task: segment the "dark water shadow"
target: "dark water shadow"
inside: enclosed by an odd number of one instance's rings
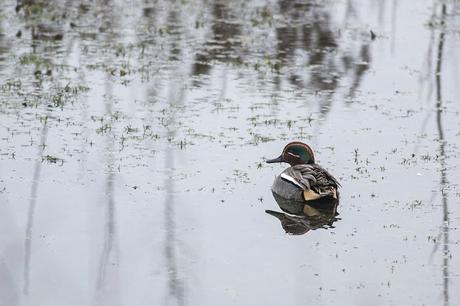
[[[274,35],[275,43],[274,55],[268,50],[262,50],[255,54],[249,47],[242,43],[243,25],[234,6],[227,2],[215,1],[209,4],[212,18],[209,22],[211,26],[204,46],[196,52],[192,69],[192,75],[197,76],[209,75],[215,64],[220,63],[230,65],[247,67],[248,63],[257,62],[254,69],[259,70],[259,65],[268,65],[273,73],[271,82],[274,86],[274,93],[282,91],[285,83],[299,90],[316,93],[320,93],[317,97],[319,113],[321,118],[325,118],[331,108],[335,95],[340,92],[345,80],[347,89],[343,95],[348,101],[352,101],[371,62],[371,36],[356,40],[356,48],[351,48],[341,37],[341,26],[335,23],[331,16],[332,4],[281,0],[275,5],[262,9],[262,23],[268,23],[273,14],[277,14],[281,22],[270,24]],[[347,5],[349,13],[345,14],[345,22],[359,22],[359,17],[353,1],[348,1]],[[301,66],[305,69],[298,69],[299,54],[303,54]],[[196,86],[200,86],[200,78],[195,78]]]
[[[282,0],[277,3],[280,8],[280,14],[290,23],[276,28],[277,47],[276,58],[279,64],[276,68],[277,74],[272,81],[276,84],[276,89],[280,92],[282,77],[285,75],[288,82],[297,89],[315,93],[319,111],[319,119],[326,119],[334,101],[334,97],[340,94],[341,89],[345,83],[347,88],[342,96],[348,101],[352,101],[358,89],[365,74],[369,69],[371,61],[371,37],[364,37],[357,42],[357,48],[352,48],[343,41],[341,27],[332,20],[331,13],[332,5],[325,3],[302,2]],[[356,4],[352,1],[347,1],[347,12],[344,18],[344,23],[359,21],[357,13]],[[304,54],[305,58],[302,64],[306,69],[300,70],[291,68],[295,66],[296,59],[298,53]],[[351,51],[346,49],[356,49]]]
[[[211,70],[213,61],[217,61],[225,63],[242,63],[243,59],[241,55],[241,26],[237,17],[237,13],[231,10],[228,3],[218,1],[214,1],[210,10],[213,18],[211,29],[210,37],[205,44],[202,50],[197,52],[192,69],[192,75],[197,76],[209,74]],[[201,84],[197,83],[194,85],[198,86]]]
[[[3,28],[3,25],[0,21],[0,71],[2,71],[4,67],[5,62],[8,52],[10,52],[11,47],[11,43],[8,39],[4,39],[6,38],[5,32]],[[3,12],[1,8],[0,9],[0,13],[3,14]]]

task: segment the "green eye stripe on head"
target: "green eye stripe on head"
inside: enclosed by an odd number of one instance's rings
[[[307,150],[302,146],[293,145],[288,149],[288,153],[289,152],[298,156],[299,156],[300,159],[305,162],[309,161],[311,157]]]

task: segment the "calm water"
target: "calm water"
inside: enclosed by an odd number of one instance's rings
[[[460,305],[460,190],[459,185],[460,99],[460,6],[459,2],[413,1],[209,1],[22,1],[2,1],[0,22],[0,305],[451,305]],[[263,160],[278,156],[286,142],[299,139],[314,147],[317,161],[337,177],[343,185],[338,219],[331,228],[312,230],[301,236],[286,235],[278,220],[264,212],[268,209],[280,211],[269,190],[273,179],[286,165],[266,165]]]

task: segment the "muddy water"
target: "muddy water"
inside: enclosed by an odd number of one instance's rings
[[[393,1],[292,2],[160,1],[66,1],[6,1],[0,11],[0,305],[335,305],[459,305],[460,219],[459,161],[460,127],[459,85],[460,7],[456,3]],[[279,209],[269,190],[273,179],[286,165],[266,165],[263,160],[278,156],[285,143],[299,139],[314,147],[317,161],[337,177],[342,185],[338,219],[331,228],[306,231],[305,235],[286,235],[278,220],[263,211]]]

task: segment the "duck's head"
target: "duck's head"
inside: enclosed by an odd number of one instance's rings
[[[282,153],[279,157],[265,161],[268,163],[273,163],[284,162],[288,163],[292,166],[300,164],[314,164],[315,160],[314,159],[314,155],[312,150],[307,144],[300,142],[289,142],[285,147]]]

